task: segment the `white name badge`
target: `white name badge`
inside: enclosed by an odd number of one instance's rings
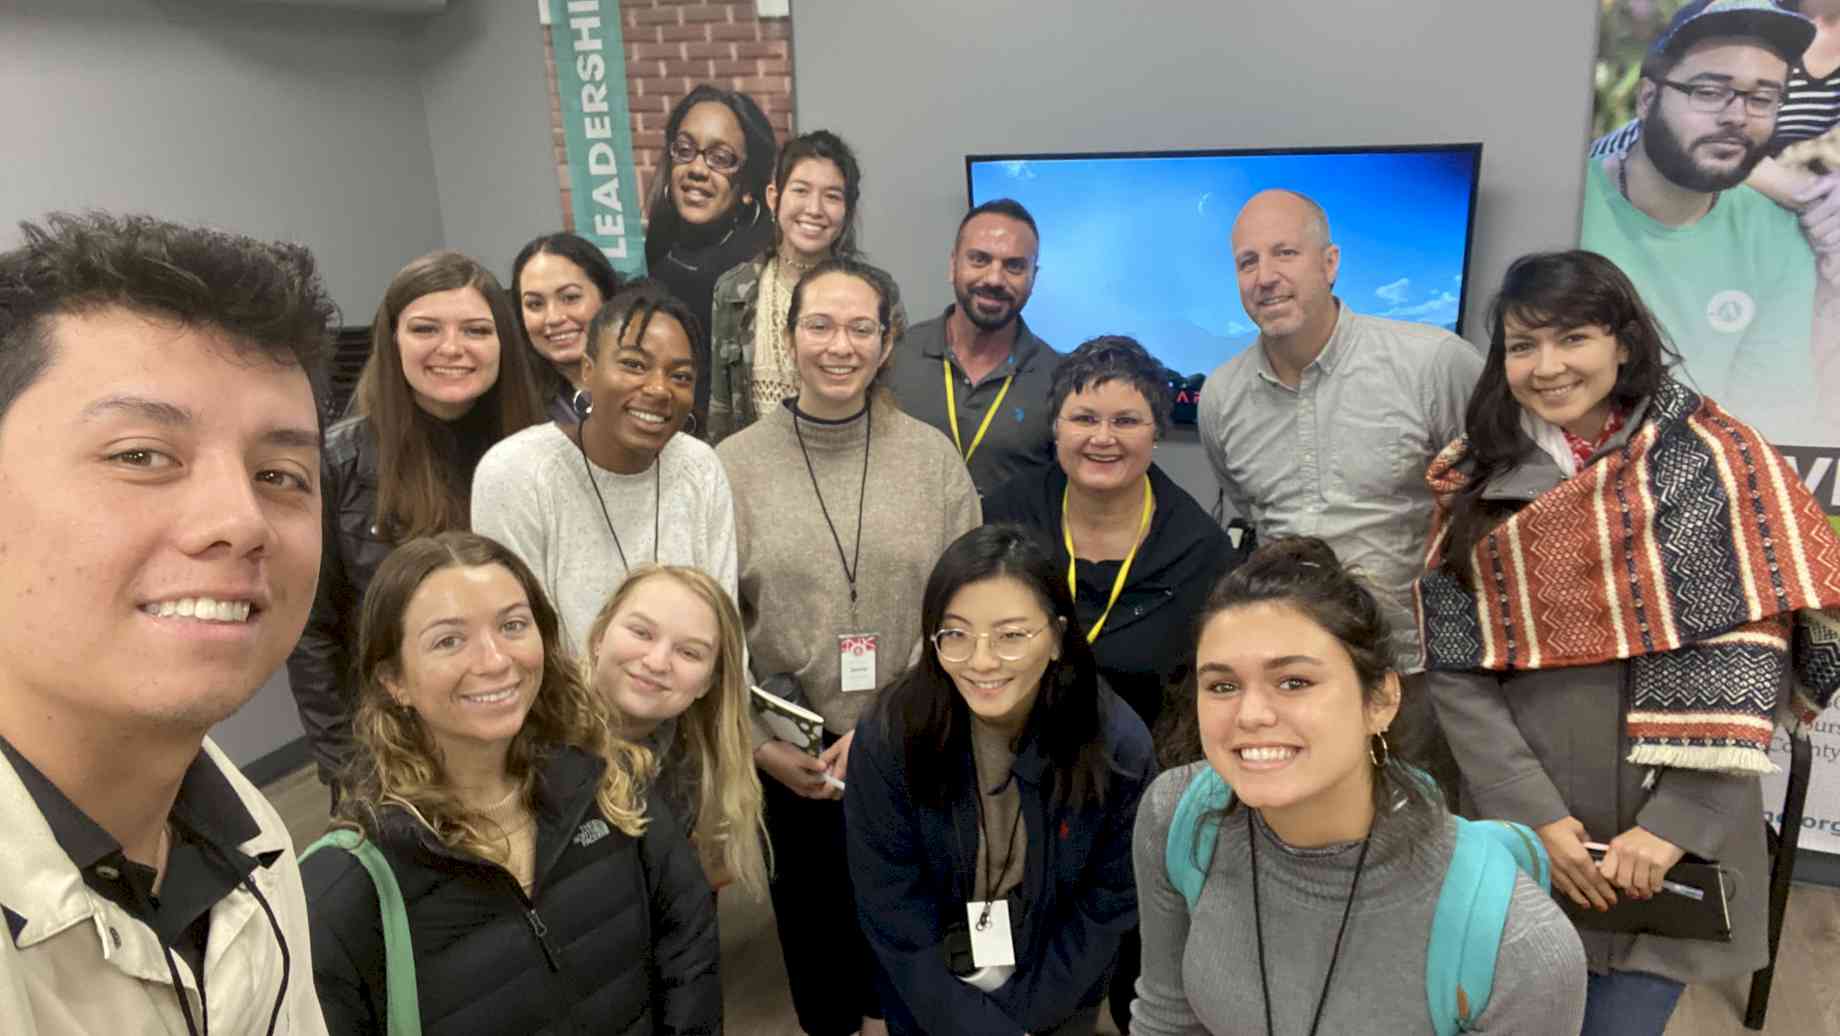
[[[878,637],[874,634],[839,634],[841,690],[846,693],[872,691],[877,688],[877,672],[876,661]]]
[[[966,904],[973,962],[978,968],[1009,966],[1016,965],[1007,899],[989,902],[973,901]]]

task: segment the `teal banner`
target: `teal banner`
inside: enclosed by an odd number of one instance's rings
[[[548,0],[562,122],[565,130],[571,203],[575,232],[599,246],[623,277],[645,274],[641,210],[636,187],[619,0]]]

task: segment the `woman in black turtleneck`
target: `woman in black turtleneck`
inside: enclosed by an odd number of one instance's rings
[[[771,125],[756,103],[746,95],[701,83],[674,107],[667,120],[665,162],[651,201],[646,243],[647,274],[665,284],[707,328],[712,308],[714,284],[723,273],[758,254],[772,243],[772,220],[763,203],[775,156],[775,139]],[[698,377],[693,408],[697,435],[707,428],[710,357],[698,356]],[[704,336],[692,334],[692,341],[705,342]]]
[[[474,258],[444,250],[415,259],[393,277],[372,324],[372,348],[347,417],[326,432],[322,461],[323,540],[320,580],[307,625],[287,664],[290,683],[322,781],[334,786],[352,750],[353,673],[360,602],[379,565],[396,545],[418,536],[468,528],[471,482],[478,459],[499,439],[544,419],[529,351],[516,345],[517,312],[494,275]]]

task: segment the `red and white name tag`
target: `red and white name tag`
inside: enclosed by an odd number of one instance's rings
[[[876,661],[878,637],[871,633],[839,635],[841,690],[846,693],[873,691],[877,686],[877,670]]]

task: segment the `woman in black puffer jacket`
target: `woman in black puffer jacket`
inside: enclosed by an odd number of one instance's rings
[[[364,604],[355,727],[358,749],[351,788],[338,814],[379,848],[401,890],[412,942],[421,1030],[426,1034],[587,1033],[643,1036],[720,1033],[722,1004],[713,895],[690,845],[666,807],[641,793],[650,762],[646,750],[611,737],[607,704],[584,683],[561,646],[556,615],[528,568],[504,547],[474,533],[448,533],[405,543],[380,566]],[[324,849],[304,861],[317,991],[331,1033],[384,1035],[389,975],[375,884],[351,852]]]

